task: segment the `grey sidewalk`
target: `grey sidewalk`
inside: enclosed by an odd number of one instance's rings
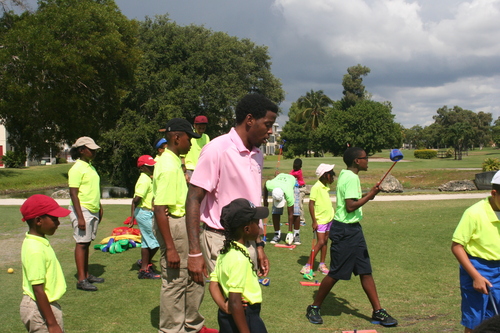
[[[464,193],[442,194],[430,194],[408,195],[379,195],[372,201],[415,201],[438,200],[468,199],[479,199],[486,198],[489,194],[489,190],[484,192],[476,193]],[[130,205],[132,200],[131,198],[126,198],[124,199],[101,199],[101,203],[104,205]],[[25,199],[0,199],[0,206],[13,205],[21,206]],[[69,205],[70,199],[56,199],[59,205],[65,206]],[[335,201],[336,197],[332,197],[332,201]],[[310,201],[306,197],[305,202]]]

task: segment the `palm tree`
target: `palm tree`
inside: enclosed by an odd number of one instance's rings
[[[333,104],[333,101],[327,96],[326,96],[322,90],[315,91],[311,90],[310,92],[307,92],[305,96],[301,96],[297,101],[297,105],[300,111],[297,116],[297,120],[303,119],[307,120],[306,121],[305,127],[313,130],[317,129],[323,118],[325,114],[325,109]]]

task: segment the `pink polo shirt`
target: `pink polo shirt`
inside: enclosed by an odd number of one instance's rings
[[[205,222],[208,226],[217,229],[223,229],[220,223],[221,209],[235,199],[240,198],[246,198],[257,206],[261,206],[262,178],[263,155],[259,148],[254,147],[250,152],[245,146],[233,127],[229,133],[216,138],[203,147],[195,170],[189,183],[207,190],[206,195],[201,205],[201,221]]]

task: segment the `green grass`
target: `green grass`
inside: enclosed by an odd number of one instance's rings
[[[317,291],[317,287],[303,287],[298,283],[304,279],[298,272],[309,255],[312,234],[308,215],[308,225],[302,229],[301,236],[303,244],[292,251],[267,245],[266,252],[271,261],[270,286],[262,288],[264,297],[262,315],[269,332],[339,332],[350,329],[375,329],[379,332],[458,332],[464,330],[460,325],[460,301],[457,263],[450,251],[452,233],[463,211],[477,200],[447,200],[443,201],[393,202],[371,202],[364,207],[365,218],[363,224],[371,256],[375,279],[382,304],[401,324],[395,328],[383,328],[370,323],[371,308],[357,278],[347,281],[340,281],[325,301],[322,312],[325,323],[317,326],[308,323],[304,315],[306,306],[311,303]],[[92,250],[90,261],[92,273],[106,278],[106,283],[99,285],[99,292],[91,293],[76,290],[72,232],[66,217],[55,235],[50,238],[65,273],[68,290],[60,302],[63,308],[66,332],[157,332],[160,281],[138,280],[135,262],[140,256],[139,249],[132,249],[120,254],[110,254]],[[20,220],[19,207],[1,206],[2,218],[0,222],[0,238],[4,249],[0,255],[0,280],[2,284],[2,301],[0,305],[0,320],[3,332],[23,332],[18,309],[22,293],[21,282],[20,248],[27,226]],[[98,234],[99,240],[109,235],[114,227],[121,226],[129,211],[129,206],[105,206],[105,215]],[[201,309],[209,327],[217,327],[216,308],[207,290]],[[15,268],[15,274],[6,274],[9,267]],[[268,236],[272,236],[272,227],[268,227]],[[288,228],[283,224],[282,231]]]
[[[28,191],[53,188],[58,187],[67,187],[68,178],[67,174],[72,164],[56,164],[58,165],[42,166],[35,166],[27,168],[13,169],[15,168],[0,169],[0,194],[4,194],[12,192]]]

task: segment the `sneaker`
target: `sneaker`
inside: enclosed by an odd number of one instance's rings
[[[310,266],[311,265],[307,264],[306,265],[305,264],[301,270],[300,269],[300,274],[309,274],[311,270]]]
[[[86,291],[96,291],[98,290],[97,287],[92,284],[86,279],[77,282],[77,289],[83,290]]]
[[[329,270],[325,264],[323,263],[324,264],[320,264],[318,268],[318,271],[325,275],[327,275],[329,271]]]
[[[142,259],[138,259],[136,263],[139,267],[142,267]]]
[[[302,226],[306,226],[306,222],[304,221],[300,221],[300,225]]]
[[[294,237],[292,232],[288,232],[286,237],[285,239],[285,243],[288,245],[292,245],[293,241],[294,241]]]
[[[279,234],[275,234],[275,235],[271,241],[269,242],[272,244],[276,244],[280,242],[280,238],[281,238]]]
[[[380,309],[378,310],[373,312],[372,317],[372,323],[375,324],[379,324],[386,327],[395,326],[398,324],[398,321],[392,317],[387,313],[385,309]]]
[[[97,277],[90,274],[89,274],[87,278],[87,281],[91,283],[104,283],[105,281],[105,279],[103,278]]]
[[[306,316],[311,324],[323,324],[323,320],[320,314],[320,307],[316,306],[309,305],[307,308]]]
[[[161,277],[161,275],[160,274],[156,274],[148,270],[140,270],[138,274],[138,279],[160,279]]]
[[[147,268],[147,271],[154,274],[158,274],[159,276],[160,272],[156,271],[153,267],[153,264],[149,264]]]
[[[300,237],[299,234],[296,234],[293,239],[293,243],[296,245],[301,245]]]
[[[208,328],[205,326],[203,326],[201,330],[197,333],[218,333],[219,331],[220,330]]]

